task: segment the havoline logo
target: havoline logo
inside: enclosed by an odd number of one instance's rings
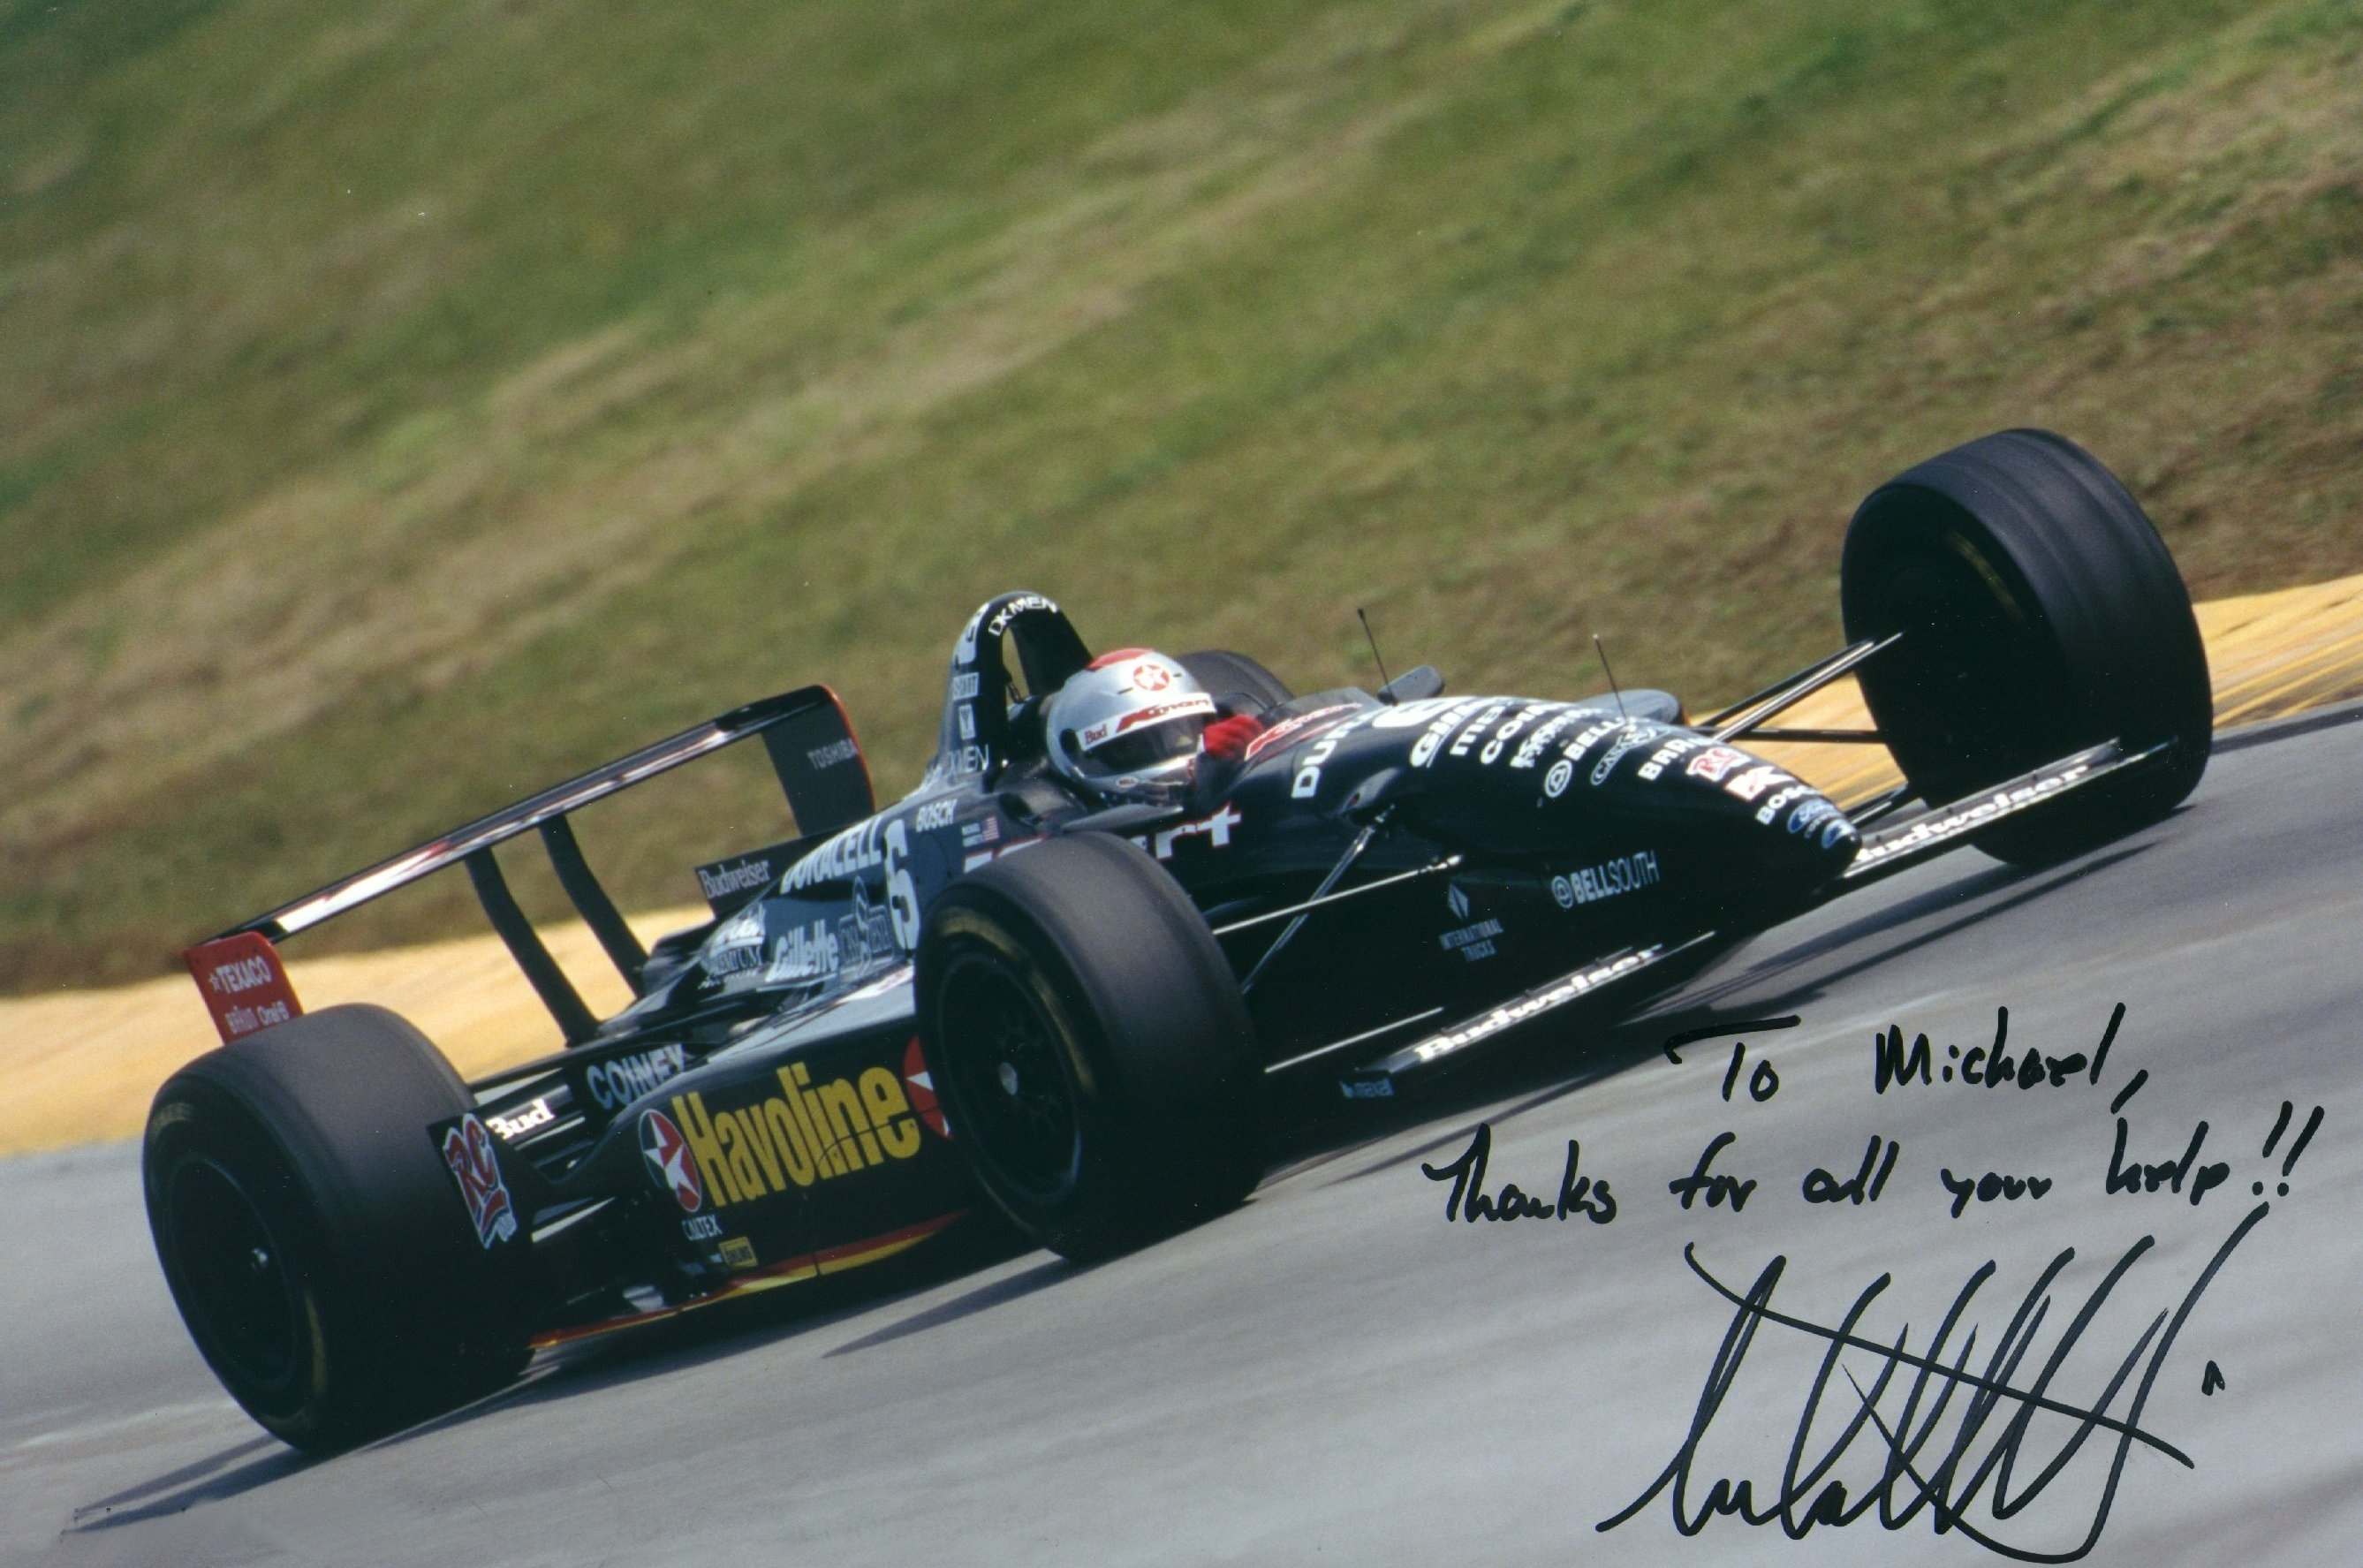
[[[858,1173],[876,1164],[914,1158],[922,1145],[919,1125],[902,1082],[883,1066],[865,1069],[855,1078],[839,1078],[814,1085],[804,1063],[776,1070],[780,1092],[738,1108],[709,1108],[698,1092],[671,1097],[673,1114],[705,1180],[705,1195],[716,1209]]]

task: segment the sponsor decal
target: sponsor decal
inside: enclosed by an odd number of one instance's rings
[[[1836,843],[1845,839],[1858,837],[1858,831],[1851,822],[1841,817],[1826,825],[1820,834],[1820,847],[1825,851],[1833,849]]]
[[[1728,779],[1722,785],[1726,792],[1743,800],[1753,802],[1776,784],[1795,782],[1782,771],[1768,764],[1758,764]]]
[[[956,720],[959,735],[962,740],[971,742],[975,740],[977,733],[976,722],[972,705],[963,703],[956,710]]]
[[[507,1115],[491,1115],[483,1118],[491,1129],[505,1140],[513,1141],[534,1129],[555,1121],[555,1114],[545,1096],[534,1100]]]
[[[1628,724],[1625,731],[1611,745],[1590,774],[1590,783],[1594,788],[1603,784],[1625,756],[1664,733],[1663,727],[1648,721],[1636,721]]]
[[[692,1241],[716,1240],[721,1240],[722,1227],[719,1216],[709,1214],[687,1217],[681,1221],[681,1229],[684,1238]]]
[[[1737,749],[1714,744],[1690,760],[1685,771],[1688,775],[1720,784],[1731,771],[1747,761],[1747,755]]]
[[[1344,1096],[1350,1099],[1394,1097],[1393,1081],[1384,1076],[1366,1079],[1341,1080],[1340,1087]]]
[[[660,1047],[646,1052],[594,1063],[586,1070],[585,1080],[594,1100],[604,1109],[618,1110],[682,1072],[685,1064],[685,1048],[676,1044]]]
[[[961,824],[961,843],[964,848],[972,848],[996,841],[1000,836],[999,819],[992,815],[969,820]]]
[[[806,754],[809,765],[817,772],[855,760],[860,756],[859,746],[850,737],[820,747],[808,749]]]
[[[1525,740],[1511,759],[1510,766],[1514,769],[1529,769],[1536,765],[1541,755],[1565,729],[1589,716],[1589,709],[1570,708],[1558,714]]]
[[[1424,732],[1414,741],[1407,758],[1413,766],[1425,768],[1430,765],[1454,729],[1469,722],[1484,709],[1483,699],[1457,702],[1434,717]],[[1393,728],[1381,720],[1373,720],[1373,728]],[[1493,711],[1498,716],[1502,705],[1495,704]]]
[[[1824,796],[1814,795],[1801,802],[1790,815],[1786,824],[1786,831],[1792,835],[1807,832],[1820,826],[1837,815],[1837,807]]]
[[[1855,857],[1854,868],[1875,864],[1912,848],[1946,840],[1970,831],[1996,816],[2016,809],[2079,781],[2091,772],[2091,763],[2078,762],[2057,773],[2007,791],[1998,790],[1974,802],[1961,802],[1913,822],[1894,838],[1864,842]]]
[[[1308,750],[1299,763],[1292,778],[1291,798],[1302,799],[1314,797],[1319,787],[1322,767],[1344,735],[1341,729],[1316,740]]]
[[[1243,815],[1226,802],[1209,817],[1162,829],[1152,835],[1135,836],[1131,840],[1161,861],[1170,859],[1178,842],[1203,836],[1212,849],[1228,848],[1232,830],[1244,821]]]
[[[1551,798],[1558,798],[1571,783],[1574,772],[1574,764],[1565,757],[1555,762],[1547,773],[1544,782],[1544,793]]]
[[[1468,962],[1475,962],[1495,955],[1496,940],[1503,932],[1503,923],[1497,918],[1489,917],[1460,926],[1439,936],[1439,946],[1448,952],[1459,952]],[[1448,886],[1448,906],[1456,920],[1468,922],[1471,912],[1471,904],[1468,895],[1456,880]]]
[[[1552,894],[1562,908],[1596,902],[1658,884],[1663,879],[1656,852],[1638,851],[1552,878]]]
[[[696,1154],[675,1123],[661,1111],[651,1109],[641,1114],[638,1131],[638,1144],[654,1183],[660,1190],[669,1192],[684,1213],[696,1214],[704,1207],[705,1188]],[[677,1096],[673,1102],[677,1108],[681,1103]]]
[[[1509,741],[1516,738],[1527,725],[1545,715],[1558,711],[1564,705],[1555,704],[1536,704],[1526,706],[1514,712],[1500,725],[1480,753],[1479,759],[1481,765],[1490,765],[1498,760]]]
[[[756,857],[715,868],[698,868],[697,874],[703,895],[712,903],[751,887],[768,885],[772,880],[772,864],[768,857]]]
[[[1637,772],[1638,777],[1646,781],[1653,781],[1659,777],[1667,767],[1684,755],[1706,743],[1702,737],[1680,737],[1667,742],[1654,752]]]
[[[1305,740],[1316,728],[1326,728],[1323,721],[1336,722],[1337,717],[1352,711],[1352,705],[1331,705],[1307,713],[1291,717],[1264,730],[1248,742],[1244,753],[1245,760],[1252,760],[1263,751],[1290,740]]]
[[[914,815],[912,823],[913,830],[923,832],[936,830],[949,826],[954,819],[958,801],[953,797],[921,806]]]
[[[1059,607],[1049,599],[1037,594],[1025,594],[1013,599],[996,613],[985,628],[985,634],[993,637],[1001,636],[1015,619],[1026,613],[1038,610],[1057,613]]]
[[[441,1149],[442,1158],[458,1184],[473,1223],[481,1247],[488,1251],[495,1242],[510,1240],[516,1234],[518,1225],[513,1203],[499,1169],[494,1141],[483,1122],[470,1113],[446,1133]]]
[[[953,701],[967,701],[974,699],[979,694],[981,680],[977,672],[971,671],[955,674],[949,683],[949,695]]]
[[[889,910],[871,904],[863,883],[854,883],[850,911],[843,916],[801,923],[771,940],[769,960],[761,977],[764,984],[784,984],[840,977],[859,978],[896,957],[899,950]]]
[[[758,1266],[758,1256],[750,1241],[742,1236],[722,1240],[718,1250],[719,1255],[724,1262],[734,1270],[741,1271],[753,1269]]]
[[[718,983],[726,989],[736,989],[753,984],[762,961],[765,929],[763,905],[754,903],[718,926],[707,941],[701,959],[710,983]]]
[[[913,1158],[922,1146],[919,1124],[901,1077],[876,1065],[853,1075],[813,1084],[806,1063],[797,1062],[776,1070],[777,1092],[739,1106],[708,1106],[700,1092],[675,1096],[671,1103],[683,1140],[705,1182],[704,1196],[718,1210],[850,1175],[885,1162]]]
[[[789,868],[782,882],[783,891],[797,892],[820,882],[849,880],[883,862],[880,823],[874,818],[847,828],[828,839]]]
[[[1196,693],[1139,708],[1088,727],[1079,733],[1078,745],[1087,752],[1135,728],[1189,715],[1213,715],[1216,709],[1212,696]]]
[[[292,985],[268,940],[255,932],[242,932],[190,949],[183,956],[221,1037],[226,1042],[291,1019],[302,1013]]]
[[[1170,686],[1173,673],[1159,661],[1144,660],[1135,665],[1129,673],[1129,679],[1136,689],[1146,692],[1161,691]]]
[[[1500,720],[1512,705],[1497,702],[1486,707],[1464,726],[1450,746],[1449,754],[1456,759],[1465,757],[1474,746],[1481,733]]]
[[[913,1111],[924,1125],[940,1136],[950,1137],[949,1120],[942,1109],[918,1038],[915,1034],[908,1043],[902,1065],[902,1073]]]
[[[1756,813],[1756,820],[1761,825],[1769,826],[1785,810],[1793,804],[1814,794],[1809,786],[1799,783],[1792,783],[1774,793]]]
[[[1413,1054],[1423,1063],[1447,1055],[1569,1002],[1658,958],[1664,949],[1656,946],[1574,973],[1547,989],[1494,1008],[1461,1029],[1436,1036],[1415,1047]]]

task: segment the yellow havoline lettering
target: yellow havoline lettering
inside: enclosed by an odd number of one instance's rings
[[[854,1170],[877,1162],[880,1154],[852,1084],[840,1078],[826,1083],[815,1092],[817,1100],[825,1107],[829,1129]],[[866,1162],[857,1138],[868,1143]]]
[[[763,1184],[749,1149],[742,1112],[717,1112],[715,1118],[715,1130],[727,1159],[730,1174],[741,1195],[749,1200],[768,1195],[769,1189]]]
[[[699,1093],[671,1096],[674,1117],[704,1175],[708,1200],[717,1208],[757,1199],[863,1170],[886,1161],[913,1159],[921,1151],[922,1136],[900,1079],[885,1067],[867,1067],[857,1079],[840,1078],[814,1084],[804,1063],[776,1069],[780,1093],[734,1110],[709,1110]]]
[[[740,1195],[733,1186],[723,1151],[700,1095],[693,1092],[686,1096],[673,1096],[671,1102],[675,1118],[704,1178],[707,1197],[718,1209],[738,1199]]]
[[[887,1154],[897,1160],[911,1158],[917,1153],[921,1140],[919,1129],[898,1076],[884,1067],[871,1067],[861,1073],[859,1082],[861,1098],[876,1133]]]
[[[809,1187],[815,1179],[815,1169],[792,1110],[786,1101],[776,1096],[765,1100],[762,1107],[764,1118],[787,1175],[798,1187]]]

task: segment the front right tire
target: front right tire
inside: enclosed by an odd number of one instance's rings
[[[922,1046],[952,1128],[985,1192],[1032,1240],[1072,1259],[1092,1259],[1140,1245],[1238,1205],[1261,1177],[1261,1073],[1249,1021],[1234,974],[1197,907],[1146,852],[1122,838],[1089,831],[1025,848],[952,883],[929,907],[917,954],[915,980]]]
[[[1872,493],[1857,511],[1847,535],[1841,571],[1842,609],[1850,641],[1903,632],[1903,641],[1863,666],[1859,682],[1871,716],[1906,779],[1931,804],[1944,804],[2102,740],[2118,740],[2129,753],[2165,742],[2161,758],[1983,831],[1974,842],[1999,859],[2039,865],[2083,851],[2166,816],[2195,789],[2212,750],[2212,690],[2204,650],[2185,584],[2157,530],[2124,485],[2087,450],[2047,430],[2013,429],[1983,437],[1917,465]]]

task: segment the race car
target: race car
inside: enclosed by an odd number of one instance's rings
[[[1381,685],[1297,694],[1245,655],[1091,650],[1051,598],[1015,591],[982,605],[955,638],[935,756],[912,792],[879,808],[862,752],[833,693],[812,685],[739,708],[444,834],[197,945],[186,956],[225,1042],[175,1073],[155,1095],[142,1162],[151,1232],[174,1299],[208,1363],[257,1421],[300,1449],[340,1448],[500,1385],[536,1349],[893,1257],[983,1213],[1074,1259],[1139,1246],[1241,1203],[1262,1177],[1273,1082],[1315,1078],[1348,1100],[1391,1098],[1487,1042],[1579,1002],[1638,1003],[1725,945],[1925,858],[1968,844],[2012,862],[2051,863],[2163,817],[2196,786],[2213,735],[2206,661],[2183,582],[2141,507],[2092,456],[2058,435],[2013,429],[1949,450],[1873,491],[1849,524],[1840,574],[1847,648],[1697,723],[1665,692],[1617,691],[1573,701],[1448,695],[1429,665]],[[456,864],[553,1017],[564,1047],[470,1084],[405,1019],[366,1005],[303,1012],[277,944],[372,899]],[[695,868],[711,918],[644,949],[591,871],[569,817],[618,791],[748,738],[769,753],[798,835]],[[532,833],[634,998],[612,1018],[594,1017],[512,896],[494,846]],[[1781,738],[1885,744],[1906,782],[1843,806],[1741,743]],[[1859,680],[1875,730],[1781,730],[1769,722],[1803,696],[1849,673]]]

